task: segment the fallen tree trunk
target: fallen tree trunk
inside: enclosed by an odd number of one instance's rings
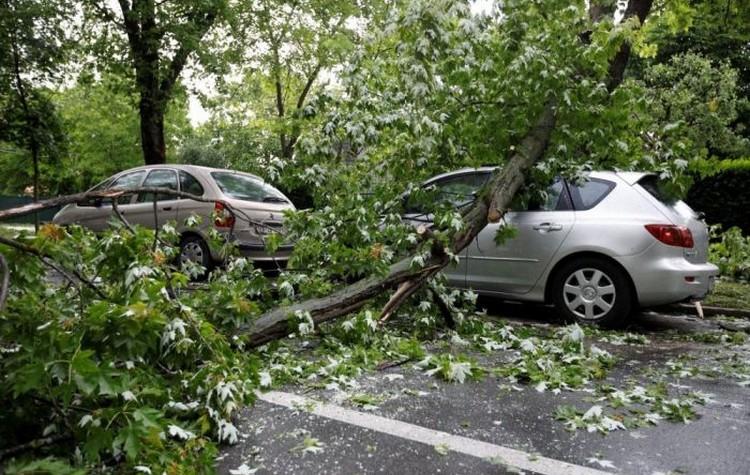
[[[419,289],[424,282],[442,270],[450,261],[448,254],[433,254],[421,269],[411,269],[412,256],[407,257],[392,265],[387,275],[383,277],[370,277],[343,288],[326,297],[312,299],[269,311],[256,320],[237,329],[236,333],[247,336],[249,346],[257,346],[290,334],[295,330],[289,323],[289,318],[301,312],[308,312],[315,323],[319,324],[349,313],[362,307],[372,298],[389,289],[408,282],[415,283],[396,295],[399,304]],[[544,154],[555,123],[556,108],[554,102],[549,102],[507,164],[493,174],[483,193],[464,214],[465,228],[455,235],[451,247],[452,253],[457,254],[466,247],[488,223],[488,219],[499,220],[524,181],[526,171]],[[386,305],[394,312],[398,305]]]
[[[256,320],[237,329],[236,334],[245,336],[251,346],[257,346],[292,333],[294,329],[288,319],[299,312],[308,312],[316,325],[359,309],[373,297],[390,288],[401,286],[384,308],[381,320],[388,318],[410,296],[416,292],[433,276],[442,270],[449,262],[449,256],[434,253],[422,269],[410,270],[411,256],[393,264],[385,277],[372,277],[343,288],[326,297],[313,299],[274,309],[262,315]],[[494,174],[486,186],[485,191],[463,215],[466,225],[463,231],[455,235],[451,247],[452,252],[456,254],[465,248],[489,222],[499,221],[513,198],[524,182],[526,171],[543,156],[555,125],[556,111],[555,102],[551,99],[519,146],[517,151],[503,168]],[[612,93],[621,83],[631,50],[630,45],[625,42],[610,63],[606,88]],[[653,0],[630,0],[624,12],[623,20],[636,16],[642,25],[653,6]],[[589,8],[598,9],[597,2],[592,0]]]

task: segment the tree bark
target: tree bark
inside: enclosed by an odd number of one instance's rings
[[[626,41],[610,62],[607,85],[608,92],[612,92],[621,84],[624,78],[624,73],[630,57],[631,51],[631,45]],[[633,17],[637,17],[642,26],[653,6],[653,0],[630,0],[624,14],[623,21]]]
[[[12,31],[10,36],[13,58],[14,76],[16,91],[24,113],[24,117],[33,164],[33,201],[36,203],[39,199],[39,170],[40,146],[37,138],[38,130],[38,120],[36,116],[32,111],[28,101],[26,89],[22,78],[21,63],[18,40],[16,36],[16,32]],[[34,221],[35,231],[39,230],[39,223],[38,214],[34,214]]]
[[[164,134],[164,108],[153,101],[142,89],[140,104],[140,126],[143,156],[146,165],[162,164],[166,163],[166,148]]]

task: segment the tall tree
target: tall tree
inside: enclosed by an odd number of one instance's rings
[[[309,102],[317,87],[336,74],[348,59],[348,55],[366,32],[382,16],[383,0],[240,0],[231,22],[232,45],[226,56],[234,59],[228,81],[218,76],[219,95],[211,102],[216,112],[240,126],[249,126],[255,129],[261,128],[275,133],[277,144],[273,153],[286,162],[291,158],[306,119],[313,114]],[[255,120],[248,125],[248,115]]]
[[[224,14],[227,6],[226,0],[203,0],[199,1],[179,0],[169,1],[147,0],[117,0],[118,10],[110,7],[110,2],[103,0],[83,0],[89,17],[100,21],[100,27],[95,33],[93,50],[99,57],[104,67],[132,73],[135,87],[139,97],[140,133],[144,160],[146,164],[158,164],[166,162],[166,145],[164,131],[164,119],[167,108],[181,75],[192,55],[199,51],[208,32]]]

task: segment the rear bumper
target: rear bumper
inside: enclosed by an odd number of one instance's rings
[[[270,254],[266,251],[265,246],[261,244],[247,243],[238,241],[237,244],[240,254],[245,257],[253,261],[270,263],[280,261],[286,262],[290,257],[295,246],[289,244],[280,246],[275,253]]]
[[[713,288],[715,280],[719,273],[718,267],[709,263],[697,264],[691,263],[681,257],[667,257],[645,260],[642,255],[630,258],[622,258],[618,259],[631,275],[637,293],[638,301],[641,306],[648,306],[668,304],[689,300],[699,300],[704,298]]]

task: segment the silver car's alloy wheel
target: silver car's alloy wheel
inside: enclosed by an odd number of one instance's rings
[[[615,286],[611,278],[599,269],[591,268],[582,268],[572,273],[565,281],[563,288],[563,300],[569,311],[578,317],[585,320],[599,320],[608,314],[615,304],[616,292]]]
[[[199,242],[195,241],[186,242],[182,247],[181,255],[180,256],[181,262],[191,262],[196,264],[203,265],[204,263],[204,251],[202,247]]]

